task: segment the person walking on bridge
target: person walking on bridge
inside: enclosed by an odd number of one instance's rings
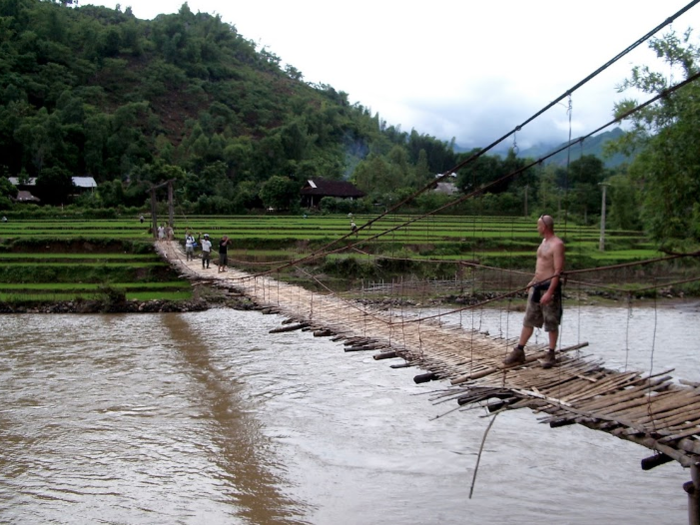
[[[218,272],[227,272],[227,251],[228,247],[231,242],[228,236],[224,235],[219,243],[219,257]]]
[[[561,275],[564,269],[565,259],[565,249],[563,241],[554,234],[554,219],[548,215],[543,215],[538,219],[537,226],[538,231],[543,239],[537,251],[535,275],[528,285],[529,290],[525,315],[518,345],[513,350],[504,360],[504,365],[509,366],[519,365],[525,362],[525,347],[535,329],[544,327],[549,339],[549,349],[542,365],[546,369],[553,367],[556,363],[555,353],[562,315]]]
[[[189,230],[186,233],[185,241],[186,253],[186,261],[194,260],[194,249],[196,242],[194,237]]]
[[[209,269],[212,244],[209,238],[209,235],[205,233],[202,237],[201,231],[198,237],[198,241],[201,246],[202,252],[202,269]]]

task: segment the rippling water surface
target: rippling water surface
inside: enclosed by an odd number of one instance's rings
[[[580,426],[552,429],[539,423],[531,411],[513,411],[500,415],[488,435],[472,500],[469,495],[477,454],[489,420],[482,409],[455,411],[456,403],[433,404],[431,393],[447,385],[437,383],[414,385],[412,379],[419,369],[390,369],[391,361],[374,361],[371,353],[344,353],[342,345],[301,332],[269,334],[280,322],[280,317],[221,309],[198,313],[147,315],[36,315],[2,316],[0,324],[0,523],[79,523],[138,524],[169,523],[245,524],[550,523],[686,523],[686,496],[681,487],[690,475],[674,462],[644,473],[638,462],[651,453],[647,449]],[[586,340],[592,344],[585,352],[604,358],[609,366],[656,372],[675,367],[674,376],[700,381],[700,313],[694,305],[670,308],[568,308],[563,328],[563,346]],[[518,333],[522,314],[482,311],[451,317],[451,321],[510,337]]]

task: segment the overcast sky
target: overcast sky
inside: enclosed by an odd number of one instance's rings
[[[242,36],[265,48],[302,72],[307,82],[330,84],[392,125],[449,141],[454,138],[460,147],[483,147],[504,135],[687,4],[691,0],[590,0],[586,3],[556,0],[501,0],[496,2],[457,0],[406,1],[390,0],[357,0],[345,3],[319,0],[189,0],[190,10],[220,15],[224,22],[234,25]],[[615,87],[627,77],[633,65],[657,64],[645,43],[572,95],[572,134],[574,138],[588,133],[612,119],[613,102],[628,95],[617,93]],[[542,142],[562,143],[569,138],[569,121],[565,104],[559,105],[516,134],[516,140],[520,149]],[[81,4],[130,7],[137,18],[151,19],[158,15],[178,12],[183,0],[99,1],[81,0]],[[692,42],[700,44],[700,4],[675,21],[670,27],[680,34],[690,27],[697,30]],[[664,65],[654,67],[668,76],[674,74]]]

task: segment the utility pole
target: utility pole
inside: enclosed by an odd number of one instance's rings
[[[599,247],[599,251],[605,251],[605,239],[606,217],[606,190],[610,183],[598,183],[602,188],[602,194],[601,217],[600,236]]]

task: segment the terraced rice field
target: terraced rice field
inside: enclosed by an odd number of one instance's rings
[[[135,228],[126,221],[82,221],[61,219],[48,221],[13,221],[0,226],[0,302],[19,304],[48,303],[77,300],[103,300],[109,297],[121,296],[128,300],[148,300],[152,299],[178,301],[192,299],[192,290],[189,282],[178,277],[169,266],[153,252],[150,234],[143,228]]]
[[[326,256],[325,261],[331,262],[359,256],[367,260],[382,255],[398,256],[416,261],[443,261],[447,263],[468,259],[496,266],[530,268],[533,263],[533,251],[539,242],[534,219],[515,217],[478,217],[436,216],[416,221],[416,216],[395,215],[384,218],[365,228],[371,216],[189,216],[177,215],[175,219],[175,241],[183,243],[186,229],[196,233],[209,233],[215,244],[222,235],[227,235],[235,241],[229,255],[232,261],[255,262],[286,261],[301,258],[332,243],[334,249],[348,247],[348,251]],[[107,290],[123,292],[128,299],[189,299],[191,294],[190,284],[176,277],[166,263],[160,260],[153,251],[149,216],[142,225],[137,218],[94,220],[64,218],[29,220],[13,220],[0,225],[0,301],[48,301],[79,297],[98,297]],[[598,251],[599,229],[568,224],[557,224],[557,233],[566,240],[569,267],[614,263],[651,258],[659,255],[639,231],[606,231],[606,252]],[[357,235],[349,235],[351,219],[361,228]]]

